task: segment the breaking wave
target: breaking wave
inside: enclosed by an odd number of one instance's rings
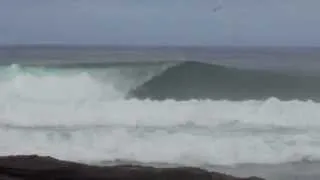
[[[243,70],[217,65],[193,62],[166,63],[123,65],[93,65],[88,69],[84,64],[65,67],[42,67],[13,65],[8,67],[3,66],[0,70],[0,155],[25,154],[38,154],[79,161],[103,161],[124,160],[151,163],[155,162],[194,165],[236,164],[243,163],[273,163],[292,162],[307,159],[311,161],[320,159],[320,121],[320,104],[315,101],[319,92],[318,77],[310,77],[259,71]],[[297,99],[312,99],[307,101]]]
[[[113,62],[88,62],[86,63],[74,63],[37,65],[37,67],[29,68],[28,73],[41,70],[46,73],[51,72],[58,72],[54,76],[59,77],[61,72],[82,72],[77,75],[89,78],[93,78],[93,81],[99,80],[99,82],[103,81],[104,84],[114,88],[122,93],[122,97],[131,98],[161,100],[169,99],[180,100],[198,99],[233,100],[263,100],[274,97],[284,100],[290,100],[294,99],[305,100],[320,100],[320,77],[295,74],[257,70],[241,69],[220,65],[197,62],[123,62],[119,63]]]
[[[154,77],[140,86],[130,92],[130,95],[134,97],[156,99],[160,100],[167,99],[183,100],[194,99],[226,99],[231,100],[266,99],[271,97],[275,97],[284,100],[299,99],[306,100],[310,99],[315,100],[319,100],[320,94],[320,77],[297,75],[263,71],[238,69],[219,65],[210,64],[195,62],[184,62],[175,66],[168,68],[159,75]]]

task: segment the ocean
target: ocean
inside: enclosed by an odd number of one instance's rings
[[[47,155],[62,159],[97,164],[105,164],[127,162],[157,165],[174,165],[193,166],[222,171],[241,176],[255,175],[270,179],[319,179],[320,139],[320,48],[304,47],[123,47],[47,46],[7,46],[0,49],[0,155],[29,154]]]

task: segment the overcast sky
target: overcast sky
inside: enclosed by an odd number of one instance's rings
[[[150,44],[165,45],[277,45],[320,46],[320,0],[0,0],[0,44],[132,44],[145,45]],[[215,13],[213,9],[221,4],[223,8]]]

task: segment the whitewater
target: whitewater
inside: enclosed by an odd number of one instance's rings
[[[136,96],[131,92],[143,87],[145,93],[149,82],[168,73],[168,70],[182,66],[176,63],[165,63],[159,64],[106,66],[90,68],[81,67],[73,68],[51,67],[23,67],[19,65],[1,66],[0,75],[0,155],[27,154],[36,154],[53,156],[57,158],[84,162],[123,161],[149,163],[165,163],[198,166],[246,164],[250,163],[267,164],[275,164],[302,161],[315,161],[320,160],[320,103],[311,99],[295,99],[283,100],[279,97],[270,97],[258,99],[230,100],[226,98],[182,98],[156,98],[150,95],[150,91],[142,97]],[[180,89],[181,94],[186,89]]]

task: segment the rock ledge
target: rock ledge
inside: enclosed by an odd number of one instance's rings
[[[123,165],[99,167],[100,166],[94,166],[72,162],[59,160],[54,158],[34,155],[23,155],[19,156],[8,156],[0,157],[0,180],[264,180],[257,177],[239,178],[216,172],[210,172],[197,168],[188,167],[168,168],[158,168],[143,166]]]

